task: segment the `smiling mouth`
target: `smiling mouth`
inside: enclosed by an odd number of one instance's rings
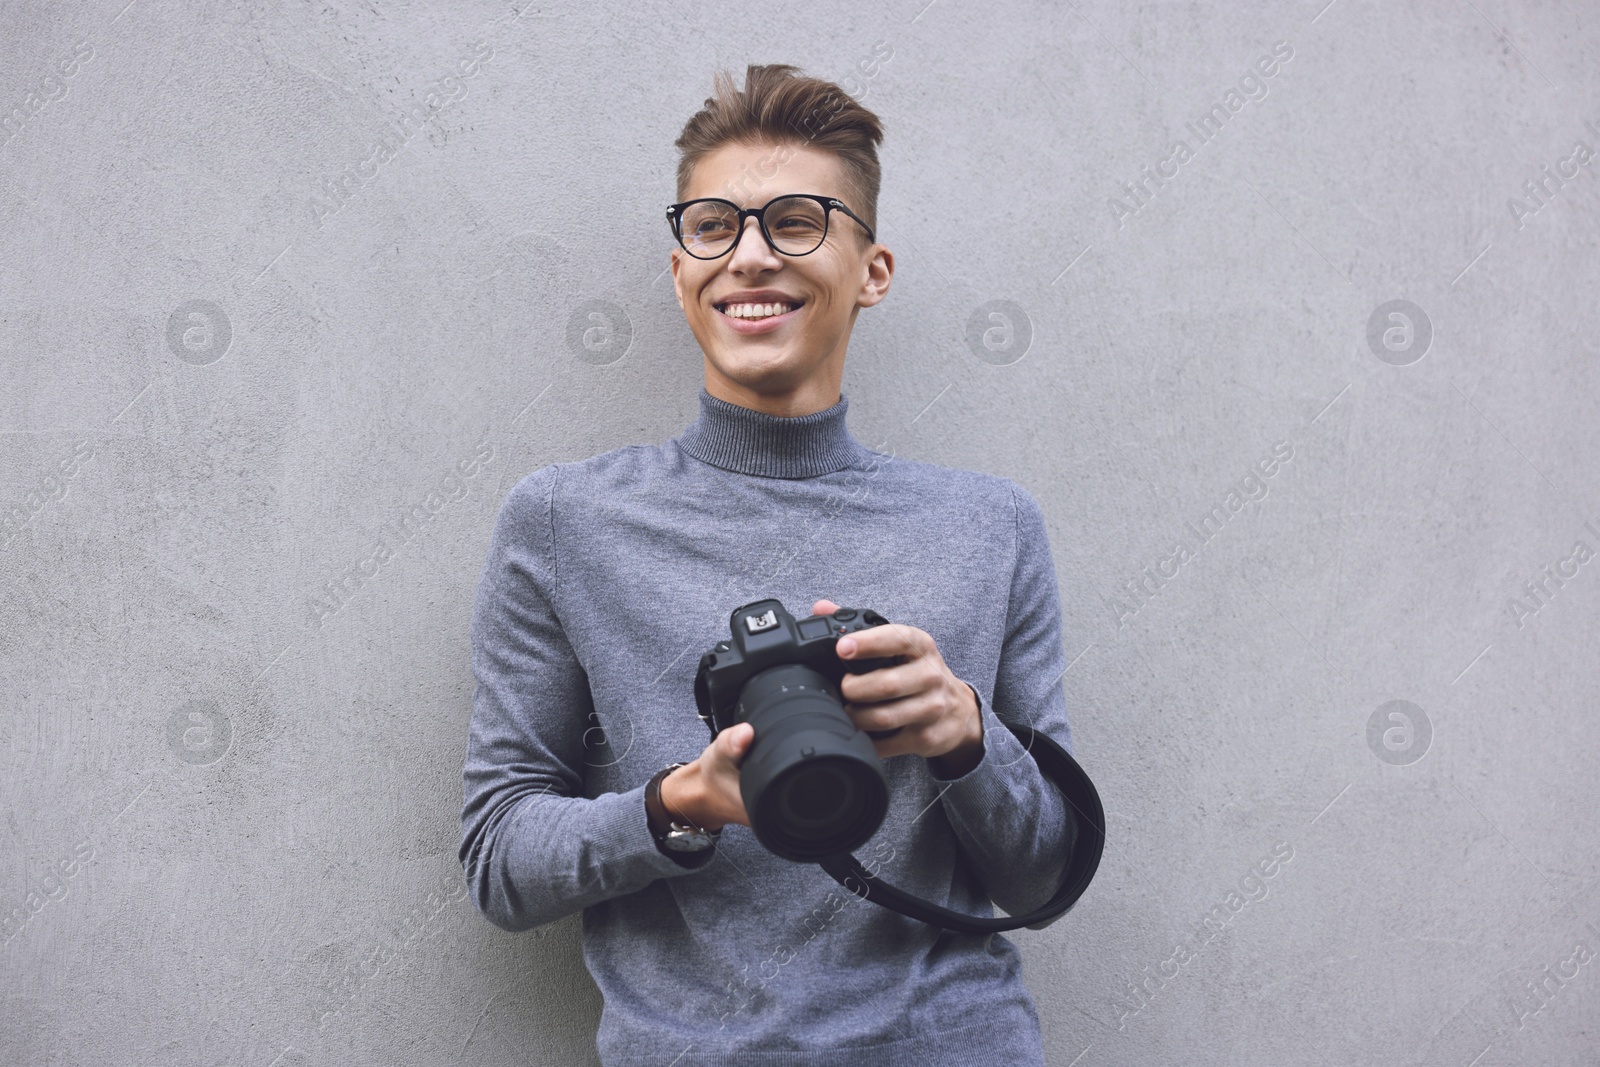
[[[780,302],[756,303],[738,302],[732,303],[713,304],[714,308],[724,316],[745,321],[758,321],[783,315],[799,309],[804,303]]]

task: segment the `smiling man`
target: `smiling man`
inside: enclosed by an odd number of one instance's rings
[[[585,961],[605,1000],[596,1042],[603,1065],[1043,1065],[1039,1021],[1012,941],[948,933],[845,893],[822,869],[773,856],[754,839],[739,791],[739,767],[755,736],[747,723],[710,738],[695,712],[693,681],[698,654],[726,637],[732,608],[768,597],[818,613],[872,607],[891,621],[839,641],[840,657],[898,657],[898,665],[845,677],[839,689],[857,726],[874,733],[892,798],[870,862],[887,881],[966,914],[1022,913],[1054,892],[1078,834],[1074,816],[1001,720],[1029,724],[1072,751],[1062,678],[1066,665],[1055,574],[1041,510],[1028,493],[1008,479],[898,458],[863,447],[848,430],[841,381],[855,318],[888,295],[895,259],[876,234],[881,122],[832,84],[778,65],[749,67],[742,92],[726,74],[680,136],[677,201],[668,208],[675,293],[704,358],[698,417],[674,440],[547,466],[522,478],[502,506],[478,589],[473,630],[474,704],[464,771],[461,859],[475,904],[497,927],[518,932],[582,911]]]
[[[870,223],[846,206],[853,202],[871,216],[876,184],[847,172],[840,157],[813,146],[732,142],[701,152],[680,175],[680,192],[687,200],[669,208],[669,221],[681,246],[671,253],[676,297],[704,354],[706,391],[715,397],[776,416],[799,416],[829,408],[838,400],[849,337],[860,309],[877,305],[888,293],[895,259],[885,246],[874,243]],[[734,189],[747,189],[762,217],[739,218],[739,206],[724,198]],[[765,194],[793,189],[807,192],[790,194],[759,204]],[[770,171],[774,175],[765,181],[749,177]]]

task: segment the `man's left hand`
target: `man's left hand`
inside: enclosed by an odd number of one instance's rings
[[[927,631],[902,623],[868,627],[839,639],[835,652],[845,661],[883,657],[903,657],[902,663],[861,674],[845,673],[839,685],[846,709],[859,729],[866,731],[894,730],[894,734],[873,740],[879,758],[911,753],[927,758],[940,778],[960,777],[975,767],[983,755],[983,726],[975,692],[950,671]],[[814,603],[813,614],[832,614],[840,605],[823,598]]]

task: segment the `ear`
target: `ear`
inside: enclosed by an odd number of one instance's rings
[[[863,283],[856,303],[861,307],[871,307],[885,299],[890,288],[894,267],[894,256],[888,248],[881,244],[874,244],[870,249],[870,256],[865,263]]]
[[[684,300],[680,268],[681,250],[675,249],[670,252],[671,260],[670,264],[673,277],[674,289],[680,308],[684,308]]]

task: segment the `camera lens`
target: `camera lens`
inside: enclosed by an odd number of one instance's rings
[[[795,829],[827,827],[855,802],[856,791],[849,776],[834,766],[824,765],[798,768],[783,779],[777,801],[777,808],[785,822]]]
[[[762,670],[747,681],[740,694],[740,716],[755,728],[755,739],[741,766],[741,792],[756,838],[773,853],[798,862],[811,862],[860,847],[878,830],[889,807],[887,783],[873,745],[848,716],[833,684],[819,672],[795,663]]]

